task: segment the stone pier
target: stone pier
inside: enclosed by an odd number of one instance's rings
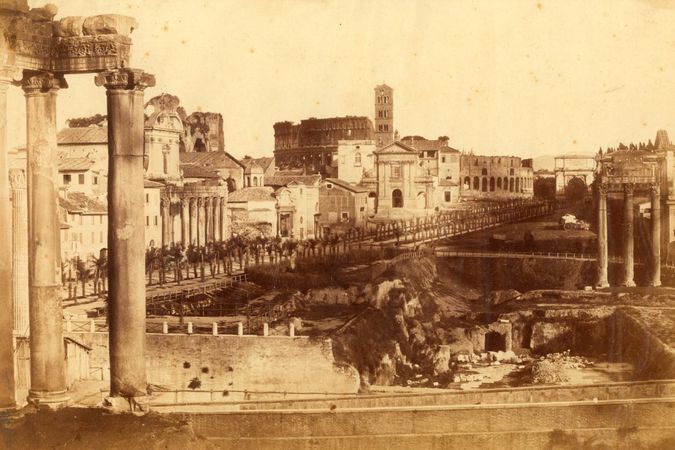
[[[197,245],[198,241],[198,200],[192,197],[189,201],[190,219],[189,223],[190,229],[190,245]]]
[[[14,319],[14,334],[19,337],[29,337],[29,294],[28,271],[28,240],[26,182],[26,177],[24,171],[20,169],[12,169],[10,175],[12,206],[12,229],[13,233],[12,240],[12,292]]]
[[[145,342],[144,197],[144,169],[143,164],[144,142],[144,88],[155,85],[154,77],[139,70],[125,68],[101,73],[96,76],[96,85],[106,87],[107,101],[109,166],[108,189],[109,219],[108,223],[109,273],[109,317],[110,393],[111,397],[140,398],[147,396],[145,357]]]
[[[42,407],[55,408],[65,406],[69,401],[67,394],[62,323],[61,288],[60,230],[57,186],[58,168],[56,130],[56,98],[59,88],[67,87],[64,78],[50,73],[25,71],[22,86],[26,97],[27,142],[28,218],[30,338],[31,370],[31,385],[27,400]]]
[[[609,287],[608,276],[608,245],[607,202],[608,186],[602,183],[599,187],[599,205],[598,228],[598,275],[597,288],[604,288]]]
[[[632,184],[624,184],[624,196],[623,243],[624,273],[624,277],[621,286],[630,287],[635,287],[634,276],[634,188]]]
[[[652,276],[650,281],[650,285],[655,287],[661,285],[661,201],[660,188],[658,184],[654,184],[651,188],[651,223],[652,227],[651,254],[652,259],[651,262]]]

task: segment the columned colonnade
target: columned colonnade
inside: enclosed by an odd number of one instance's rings
[[[624,268],[621,285],[627,287],[635,287],[634,274],[634,194],[635,186],[629,182],[622,185],[623,191],[623,221],[622,252]],[[651,213],[651,246],[649,266],[651,270],[649,282],[649,286],[661,286],[661,198],[659,185],[655,183],[650,186],[650,195],[652,208]],[[608,277],[608,234],[607,201],[609,189],[607,184],[603,183],[599,185],[598,214],[598,287],[604,288],[609,286]]]
[[[211,243],[221,241],[227,238],[227,200],[224,196],[194,195],[186,194],[180,200],[178,213],[174,214],[171,207],[171,200],[166,196],[162,196],[160,205],[162,218],[162,247],[167,247],[178,242],[185,248],[190,245],[202,246]],[[180,219],[180,226],[176,228],[174,219],[178,215]]]

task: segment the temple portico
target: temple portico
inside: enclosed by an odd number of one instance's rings
[[[137,25],[133,18],[116,15],[54,19],[57,9],[53,5],[29,10],[26,0],[17,0],[0,4],[0,60],[4,65],[0,67],[0,249],[0,291],[11,295],[0,295],[0,395],[0,409],[16,408],[14,377],[13,328],[25,335],[25,287],[21,277],[27,254],[28,276],[28,318],[30,334],[31,383],[27,400],[40,407],[59,408],[69,403],[66,381],[61,299],[60,221],[58,216],[56,106],[59,90],[67,87],[65,75],[96,74],[96,84],[106,88],[109,126],[108,226],[111,396],[133,398],[146,396],[146,382],[144,352],[145,329],[144,230],[144,114],[143,89],[154,84],[154,77],[138,70],[128,68],[131,43],[129,35]],[[7,157],[7,90],[11,84],[19,85],[24,91],[26,106],[26,129],[27,163],[25,171],[27,207],[22,209],[21,174],[13,172],[11,203]],[[22,235],[25,231],[27,235],[24,246]]]

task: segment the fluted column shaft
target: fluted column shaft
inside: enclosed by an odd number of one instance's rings
[[[622,285],[627,287],[631,287],[635,286],[634,277],[634,216],[633,207],[634,205],[633,186],[627,183],[624,187],[624,222],[623,245],[624,267],[624,277]]]
[[[161,223],[162,225],[162,248],[168,247],[171,242],[171,229],[170,204],[168,198],[162,198],[160,201]]]
[[[198,219],[197,217],[198,233],[198,246],[204,246],[206,242],[205,239],[206,235],[205,230],[205,198],[197,198]]]
[[[220,204],[220,220],[219,222],[220,226],[220,230],[221,240],[227,240],[229,237],[229,227],[227,221],[228,221],[227,210],[227,206],[226,199],[221,197],[219,200]]]
[[[12,292],[14,319],[14,332],[17,336],[24,337],[29,336],[29,294],[28,271],[28,240],[26,182],[24,170],[14,169],[10,171],[12,206]]]
[[[189,214],[189,199],[181,199],[181,241],[183,248],[187,248],[189,244],[190,239],[189,222],[190,221]]]
[[[213,205],[212,198],[208,197],[204,199],[205,201],[205,244],[213,241]]]
[[[25,72],[22,84],[26,100],[27,136],[27,197],[28,203],[29,293],[31,375],[31,385],[28,398],[29,402],[51,408],[63,407],[68,403],[64,355],[61,294],[60,225],[58,214],[58,199],[57,186],[58,168],[56,129],[56,98],[59,87],[66,87],[65,81],[47,73]]]
[[[0,293],[7,293],[12,291],[12,213],[10,199],[8,169],[7,120],[7,92],[11,82],[20,75],[17,70],[6,67],[0,67],[0,249],[4,249],[0,253]],[[8,295],[0,295],[0,344],[0,410],[16,406],[15,395],[14,366],[12,297]]]
[[[220,211],[221,206],[219,197],[215,197],[213,200],[213,212],[214,222],[213,220],[214,225],[213,229],[214,241],[222,241],[221,232],[221,226],[220,222],[221,218]]]
[[[607,201],[607,186],[602,184],[599,188],[599,196],[598,209],[599,213],[598,218],[598,279],[597,286],[600,288],[605,288],[609,286],[608,277],[608,246]]]
[[[652,286],[661,286],[661,198],[659,185],[655,184],[651,190],[651,211],[652,239],[651,243],[652,249],[651,255],[652,259],[651,263],[652,269],[650,284]]]
[[[102,73],[96,76],[96,85],[106,87],[108,123],[108,214],[109,323],[110,395],[114,397],[144,397],[147,393],[145,358],[145,321],[146,317],[145,298],[145,272],[144,179],[144,88],[155,85],[154,77],[139,70],[121,69]]]
[[[190,222],[190,245],[197,245],[198,239],[198,204],[197,199],[193,198],[189,198]]]

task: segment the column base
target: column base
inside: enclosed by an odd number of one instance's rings
[[[634,281],[632,280],[628,280],[621,283],[622,288],[623,287],[636,287],[636,285]]]
[[[659,280],[655,281],[653,281],[649,282],[648,286],[653,287],[658,287],[662,285],[661,281]]]
[[[602,289],[609,288],[610,286],[608,282],[609,281],[601,281],[596,284],[596,289]]]
[[[69,406],[71,402],[71,400],[66,391],[47,392],[41,391],[34,391],[30,390],[27,399],[28,404],[32,405],[39,409],[57,410]]]
[[[145,414],[145,413],[149,412],[149,396],[128,397],[114,396],[116,397],[110,396],[103,399],[103,406],[117,412],[128,412]]]

